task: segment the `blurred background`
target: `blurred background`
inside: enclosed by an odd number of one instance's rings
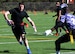
[[[25,9],[29,11],[34,11],[32,10],[38,11],[42,11],[46,10],[53,11],[55,10],[55,5],[56,1],[61,1],[59,0],[0,0],[0,11],[3,10],[8,10],[12,8],[17,7],[19,2],[24,2],[25,6],[26,6]],[[74,11],[75,7],[74,4],[75,6],[75,1],[73,0],[65,0],[65,1],[69,6],[71,9],[69,10]]]

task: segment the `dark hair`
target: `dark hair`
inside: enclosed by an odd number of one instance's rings
[[[24,2],[20,2],[19,5],[20,7],[21,4],[24,5]]]
[[[25,7],[24,2],[20,2],[19,5],[20,7],[20,5],[24,5],[24,9]]]
[[[59,2],[61,1],[57,1],[56,2],[57,5],[57,2],[61,3]]]

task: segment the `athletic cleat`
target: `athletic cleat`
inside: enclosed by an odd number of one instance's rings
[[[60,51],[56,51],[56,54],[60,54]]]
[[[46,30],[45,33],[46,36],[50,35],[49,34],[53,35],[51,30]]]
[[[27,54],[32,54],[30,49],[27,49]]]
[[[55,34],[53,35],[55,36],[59,36],[59,34],[57,33]]]

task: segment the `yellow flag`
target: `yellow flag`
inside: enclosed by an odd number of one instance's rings
[[[74,41],[72,33],[72,30],[70,33],[70,41],[73,45]]]

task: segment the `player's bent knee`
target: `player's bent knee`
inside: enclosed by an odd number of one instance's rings
[[[56,40],[55,43],[56,45],[60,44],[59,40]]]

